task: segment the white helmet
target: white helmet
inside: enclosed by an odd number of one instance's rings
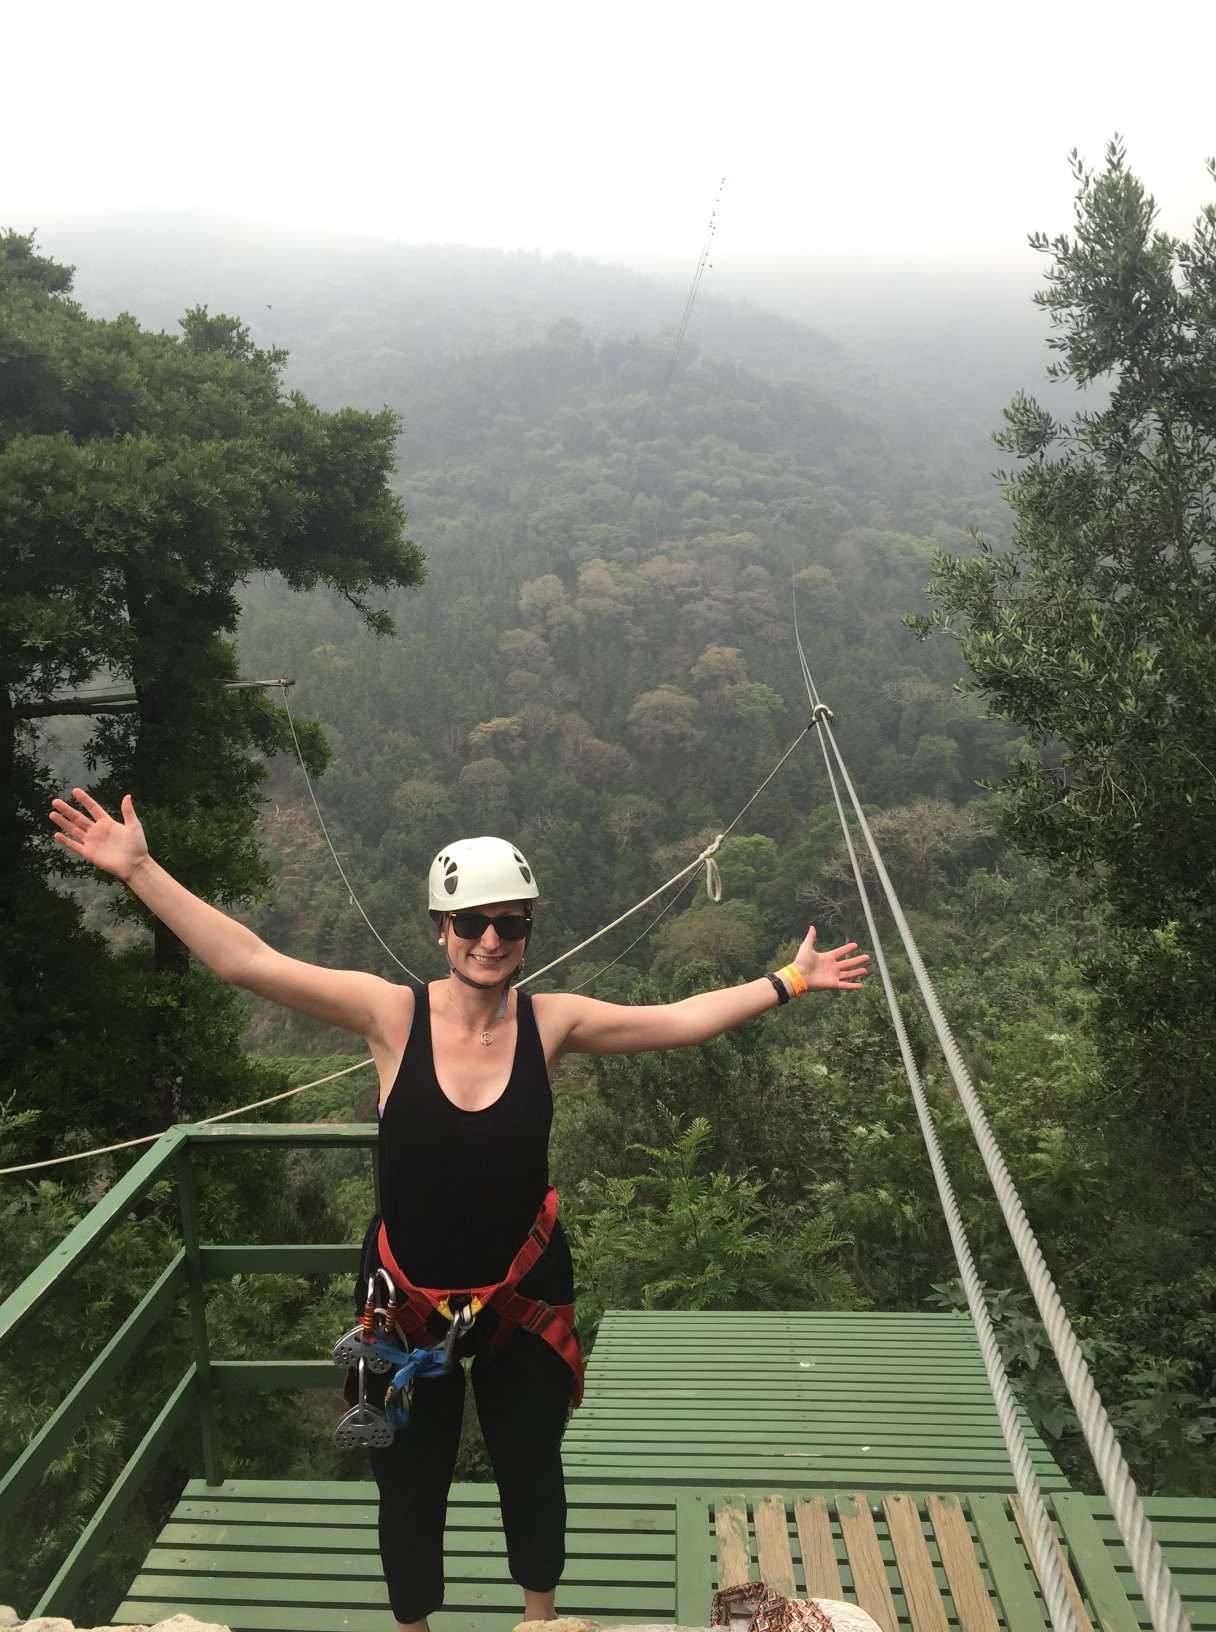
[[[507,841],[494,837],[484,836],[456,841],[438,854],[430,867],[428,878],[429,911],[445,913],[500,902],[535,899],[540,894],[532,872],[521,852]]]

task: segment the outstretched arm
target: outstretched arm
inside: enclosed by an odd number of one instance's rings
[[[697,1044],[735,1027],[778,1004],[778,996],[769,978],[764,977],[746,984],[703,993],[670,1005],[618,1005],[570,994],[545,994],[537,996],[538,1020],[549,1047],[551,1062],[565,1053],[627,1053]],[[848,943],[824,953],[815,950],[816,931],[812,926],[792,962],[810,991],[860,990],[869,956],[858,952],[856,943]],[[794,995],[793,981],[779,974],[789,994]]]
[[[115,821],[97,801],[78,787],[72,791],[76,805],[55,798],[50,818],[59,830],[54,837],[63,848],[121,879],[196,956],[224,980],[319,1019],[363,1035],[373,1045],[381,1040],[399,1005],[400,988],[367,973],[328,970],[279,954],[246,927],[191,893],[152,859],[129,794],[122,799],[121,821]]]

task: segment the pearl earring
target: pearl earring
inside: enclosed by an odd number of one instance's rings
[[[442,947],[446,944],[446,937],[441,934],[438,938],[438,945]]]

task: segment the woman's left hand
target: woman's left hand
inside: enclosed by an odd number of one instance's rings
[[[826,952],[816,951],[816,930],[812,925],[792,961],[812,990],[859,990],[866,973],[870,955],[857,952],[857,943],[847,943]]]

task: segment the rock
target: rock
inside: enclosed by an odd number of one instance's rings
[[[83,1629],[75,1629],[71,1620],[55,1617],[39,1617],[23,1623],[10,1606],[0,1606],[0,1632],[83,1632]],[[158,1623],[151,1629],[145,1626],[108,1626],[91,1629],[91,1632],[229,1632],[228,1628],[212,1623],[201,1623],[186,1614],[179,1614]]]
[[[574,1617],[560,1617],[550,1621],[530,1621],[519,1623],[512,1632],[600,1632],[604,1624],[597,1621]],[[709,1628],[692,1628],[664,1623],[646,1623],[642,1624],[614,1624],[610,1632],[714,1632]]]
[[[229,1632],[229,1629],[214,1623],[201,1623],[187,1614],[178,1614],[155,1624],[151,1632]],[[142,1627],[136,1632],[147,1632]]]
[[[551,1620],[536,1620],[520,1622],[513,1632],[602,1632],[603,1624],[597,1621],[578,1617],[558,1617]]]

